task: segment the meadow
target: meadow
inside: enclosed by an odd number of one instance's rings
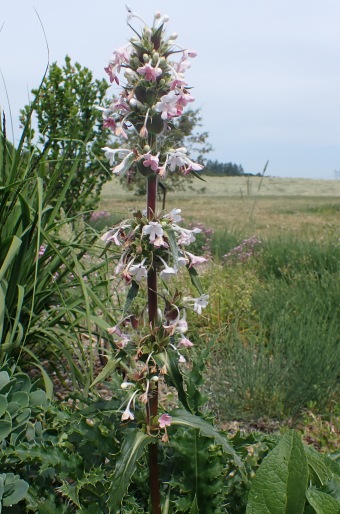
[[[203,271],[202,281],[210,295],[210,304],[200,322],[190,319],[196,326],[195,342],[199,346],[212,344],[206,379],[206,394],[213,399],[210,404],[221,424],[228,427],[261,426],[264,430],[287,425],[299,426],[318,447],[335,449],[339,443],[338,433],[340,425],[338,402],[339,355],[338,336],[340,328],[339,264],[340,260],[340,181],[329,181],[302,179],[279,179],[268,177],[206,177],[206,183],[196,180],[184,191],[167,193],[167,210],[180,206],[186,223],[196,224],[203,220],[203,232],[192,246],[193,253],[202,254],[202,248],[209,248],[210,262]],[[112,214],[112,222],[121,219],[128,210],[142,209],[145,199],[124,190],[116,179],[104,185],[100,208]],[[259,242],[251,257],[243,260],[226,260],[222,257],[248,238],[256,238]]]
[[[183,217],[188,221],[204,220],[205,224],[215,230],[237,232],[249,235],[256,233],[264,237],[292,232],[311,237],[323,237],[323,233],[334,234],[339,230],[340,192],[340,181],[334,180],[288,179],[265,177],[204,177],[206,183],[195,179],[185,191],[171,192],[167,193],[167,209],[181,206]],[[144,199],[126,191],[114,177],[110,182],[106,183],[102,192],[100,208],[118,216],[125,216],[127,209],[144,208]]]

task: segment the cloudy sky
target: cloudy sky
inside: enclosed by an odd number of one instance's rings
[[[285,177],[335,178],[334,170],[340,170],[340,0],[144,0],[143,0],[128,0],[129,6],[151,24],[156,10],[170,16],[168,31],[179,33],[178,43],[199,53],[186,77],[194,88],[195,106],[200,107],[204,122],[204,129],[208,131],[214,149],[210,158],[225,162],[231,161],[242,165],[246,172],[260,173],[269,159],[268,175]],[[132,34],[126,23],[125,0],[99,0],[95,3],[88,0],[1,0],[0,19],[0,67],[8,92],[16,139],[19,134],[18,112],[27,101],[30,90],[38,85],[48,61],[44,36],[35,9],[44,27],[50,51],[50,62],[58,61],[61,66],[66,54],[92,70],[96,78],[107,77],[103,70],[115,48],[124,45]],[[8,112],[4,83],[0,83],[0,106]]]

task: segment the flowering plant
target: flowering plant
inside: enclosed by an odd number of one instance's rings
[[[185,72],[196,53],[182,48],[176,42],[177,34],[166,36],[165,27],[168,17],[156,13],[151,27],[128,7],[128,25],[135,34],[127,45],[116,50],[106,69],[112,83],[120,85],[120,75],[124,73],[125,81],[118,99],[102,111],[104,125],[111,128],[115,136],[123,136],[124,144],[119,148],[104,147],[105,156],[109,159],[113,174],[130,179],[136,173],[143,175],[147,182],[147,204],[145,212],[138,211],[109,230],[101,238],[107,245],[111,243],[122,250],[115,272],[129,288],[121,318],[115,326],[108,328],[113,347],[117,349],[116,362],[122,362],[125,375],[120,387],[128,393],[121,419],[130,429],[136,422],[141,429],[128,437],[117,465],[116,478],[113,482],[111,508],[113,512],[119,509],[121,498],[117,493],[117,486],[124,493],[133,470],[133,465],[145,446],[149,446],[149,470],[152,513],[161,513],[158,468],[158,441],[169,442],[167,428],[174,425],[191,426],[198,428],[209,436],[216,435],[210,424],[193,412],[188,400],[181,369],[193,344],[188,337],[187,308],[201,315],[210,298],[203,291],[195,268],[208,260],[187,250],[202,230],[197,227],[189,228],[182,227],[181,208],[158,212],[156,206],[158,177],[164,178],[168,173],[195,174],[204,167],[190,159],[186,147],[173,148],[166,137],[171,131],[174,119],[180,117],[185,107],[194,100],[185,77]],[[179,399],[186,411],[184,416],[178,410],[173,413],[161,412],[159,398],[159,383],[176,387]],[[187,297],[177,290],[170,292],[169,281],[186,267],[199,294],[195,297]],[[129,25],[135,19],[143,24],[140,33]],[[144,304],[140,291],[146,291],[146,300]],[[128,463],[125,458],[126,453],[132,452]],[[162,291],[158,290],[158,281],[162,282]],[[121,483],[124,476],[125,490]],[[129,146],[129,137],[134,144]],[[142,298],[137,306],[137,297]]]

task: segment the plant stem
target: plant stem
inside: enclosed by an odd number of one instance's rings
[[[152,514],[161,514],[159,482],[158,455],[158,446],[156,442],[149,445],[149,469],[150,491]],[[158,299],[157,294],[157,271],[153,268],[149,270],[147,281],[148,293],[148,305],[150,329],[153,330],[157,322]],[[148,177],[147,188],[147,212],[148,220],[152,220],[154,216],[156,208],[157,188],[157,175]],[[156,382],[156,386],[150,399],[147,405],[147,423],[150,427],[153,418],[157,416],[158,412],[158,385]]]

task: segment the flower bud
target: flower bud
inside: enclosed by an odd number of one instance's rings
[[[171,40],[173,40],[177,39],[178,35],[178,33],[172,33],[170,37]]]
[[[143,126],[141,129],[139,134],[141,138],[146,139],[148,138],[148,131],[146,127],[147,126]]]
[[[151,149],[149,145],[145,145],[144,148],[144,153],[148,153]]]
[[[135,384],[130,382],[123,382],[120,387],[123,389],[127,389],[135,386]]]
[[[154,16],[155,19],[160,19],[161,17],[161,13],[158,11],[157,11]]]
[[[152,33],[150,28],[148,27],[146,27],[144,31],[144,34],[143,35],[148,39],[150,39]]]
[[[155,64],[158,62],[159,58],[159,54],[158,52],[154,52],[152,59],[152,63]]]
[[[157,382],[159,381],[159,377],[156,375],[155,375],[151,377],[150,380],[150,381]]]
[[[166,61],[165,57],[161,57],[160,62],[159,60],[159,65],[160,67],[164,66],[165,63],[166,65]]]
[[[166,21],[167,23],[170,19],[168,15],[164,15],[162,18],[162,22],[166,23]]]
[[[143,57],[144,62],[148,62],[149,60],[149,55],[145,53],[144,52]]]

